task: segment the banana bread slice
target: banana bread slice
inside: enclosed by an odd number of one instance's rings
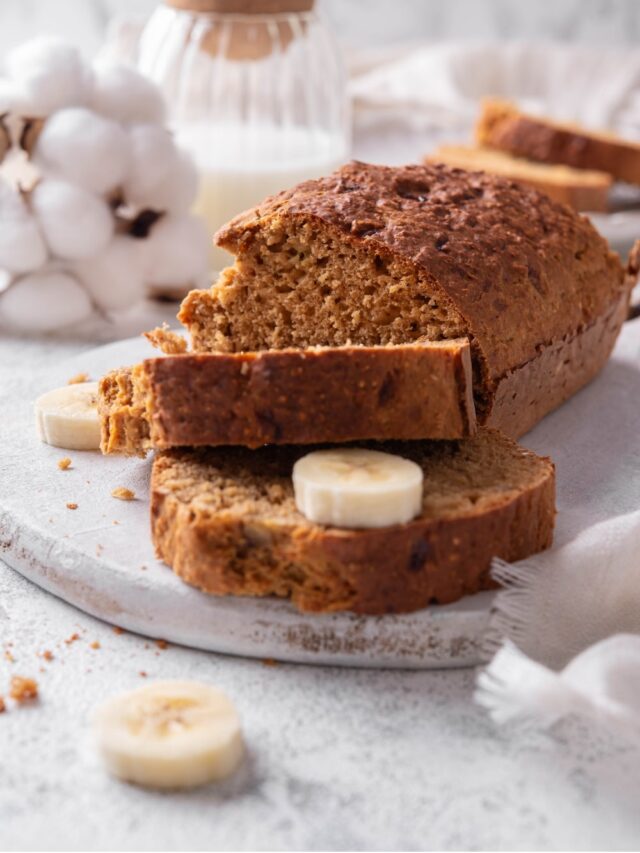
[[[211,290],[193,290],[184,300],[178,317],[190,332],[194,350],[234,352],[358,344],[371,346],[468,337],[472,348],[474,400],[479,423],[494,426],[513,436],[522,433],[590,380],[606,362],[628,309],[630,287],[619,259],[587,219],[520,184],[486,174],[452,169],[440,164],[391,167],[352,163],[325,178],[306,182],[237,217],[217,234],[217,243],[237,256],[235,265],[225,270]]]
[[[578,125],[558,123],[546,118],[529,115],[520,111],[515,104],[500,100],[486,100],[476,127],[476,137],[478,144],[508,152],[519,157],[525,157],[545,163],[562,164],[578,169],[596,170],[607,173],[617,180],[640,185],[640,144],[626,140],[613,133],[591,131]]]
[[[461,438],[475,433],[475,414],[472,397],[470,348],[466,339],[382,347],[354,347],[269,351],[259,353],[182,355],[150,359],[133,368],[114,371],[101,380],[99,400],[103,452],[144,455],[147,450],[183,446],[302,444],[377,439]]]
[[[309,521],[296,510],[291,477],[293,464],[308,448],[285,446],[250,450],[239,448],[162,451],[154,459],[151,484],[151,527],[157,555],[185,581],[211,594],[289,597],[299,609],[313,611],[349,610],[372,614],[413,611],[432,603],[445,603],[492,586],[489,573],[491,559],[497,556],[514,562],[551,545],[554,525],[554,467],[550,460],[525,450],[497,431],[482,429],[472,438],[451,442],[388,442],[371,446],[415,460],[424,469],[424,496],[421,516],[407,524],[364,530],[328,528]]]
[[[568,166],[539,163],[488,148],[458,145],[442,145],[428,155],[425,162],[445,164],[452,167],[475,171],[482,171],[517,181],[544,193],[557,202],[564,203],[579,211],[606,211],[608,207],[608,194],[613,181],[610,175],[599,171],[574,169]]]

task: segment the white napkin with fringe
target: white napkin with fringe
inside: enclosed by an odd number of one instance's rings
[[[577,713],[609,723],[623,734],[640,740],[640,318],[625,324],[611,360],[600,376],[523,439],[524,445],[553,457],[557,466],[559,512],[555,546],[549,551],[512,566],[497,560],[492,571],[504,589],[497,594],[485,651],[494,659],[478,677],[476,698],[499,724],[518,718],[548,726],[564,715]]]

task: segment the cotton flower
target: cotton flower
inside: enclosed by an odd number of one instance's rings
[[[126,124],[137,122],[156,124],[162,124],[165,117],[165,103],[158,87],[134,69],[126,65],[103,62],[94,64],[95,78],[91,106],[95,111],[108,118]]]
[[[47,260],[47,248],[36,218],[32,215],[20,193],[4,181],[0,180],[0,268],[13,273],[24,273],[37,269]]]
[[[44,332],[74,324],[83,320],[92,314],[92,306],[89,297],[77,280],[69,274],[61,271],[47,270],[29,274],[17,280],[7,291],[0,295],[0,318],[13,328],[29,331]]]
[[[96,195],[62,180],[44,179],[35,188],[32,195],[32,206],[51,252],[60,258],[77,259],[91,257],[104,249],[113,235],[114,223],[111,211],[106,203]]]
[[[143,241],[125,235],[117,235],[101,252],[88,259],[75,262],[74,271],[98,306],[105,311],[117,311],[128,307],[141,299],[144,294],[143,267]]]
[[[150,124],[139,124],[131,127],[129,132],[131,147],[129,173],[124,184],[124,193],[128,202],[144,207],[149,206],[147,200],[162,184],[166,174],[175,168],[176,151],[172,137],[165,128]]]
[[[187,213],[191,207],[195,199],[198,187],[198,174],[190,155],[179,149],[175,149],[173,161],[158,184],[144,194],[144,205],[154,210],[180,214]]]
[[[123,182],[129,167],[130,142],[127,133],[119,124],[82,107],[72,107],[57,111],[47,119],[37,140],[32,156],[34,163],[44,173],[59,176],[96,193],[106,193],[119,186]]]
[[[198,217],[185,215],[179,216],[168,215],[159,220],[153,227],[145,243],[146,271],[147,284],[164,286],[181,285],[206,286],[207,279],[209,235],[204,221]]]
[[[21,45],[10,52],[5,60],[5,68],[8,75],[23,93],[22,111],[30,117],[44,117],[63,107],[82,105],[89,101],[93,82],[93,73],[84,61],[77,49],[57,39],[48,37],[40,37]]]

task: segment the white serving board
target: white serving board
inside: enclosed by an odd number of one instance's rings
[[[168,567],[156,560],[150,540],[148,516],[148,483],[151,461],[102,456],[98,453],[64,451],[39,443],[33,422],[33,400],[44,391],[62,384],[80,371],[96,379],[106,371],[154,354],[146,340],[135,338],[88,351],[63,364],[46,369],[25,387],[6,431],[5,447],[9,461],[0,493],[0,556],[12,567],[37,584],[80,609],[113,624],[144,635],[210,651],[304,663],[382,667],[430,668],[472,666],[482,661],[481,645],[488,622],[492,593],[483,593],[444,607],[430,607],[414,614],[367,617],[344,613],[323,615],[301,614],[285,600],[207,596],[180,581]],[[134,489],[138,500],[126,503],[112,498],[111,491],[119,485]],[[58,470],[57,461],[68,454],[74,463],[68,471]],[[78,503],[78,510],[67,509],[67,502]]]

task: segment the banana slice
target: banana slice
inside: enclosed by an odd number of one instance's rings
[[[202,683],[176,680],[156,682],[110,699],[96,711],[94,726],[100,751],[109,770],[118,778],[144,786],[159,788],[185,788],[198,786],[230,775],[240,763],[244,750],[239,718],[234,706],[224,693]]]
[[[39,435],[42,441],[51,445],[70,450],[97,450],[100,446],[100,421],[97,408],[98,394],[98,382],[87,382],[64,386],[46,393],[39,397],[35,403],[36,422]]]
[[[408,522],[421,512],[423,471],[416,463],[392,454],[360,448],[337,448],[311,452],[297,461],[293,469],[293,480],[295,499],[299,511],[312,521],[326,525],[353,528],[375,528]]]

